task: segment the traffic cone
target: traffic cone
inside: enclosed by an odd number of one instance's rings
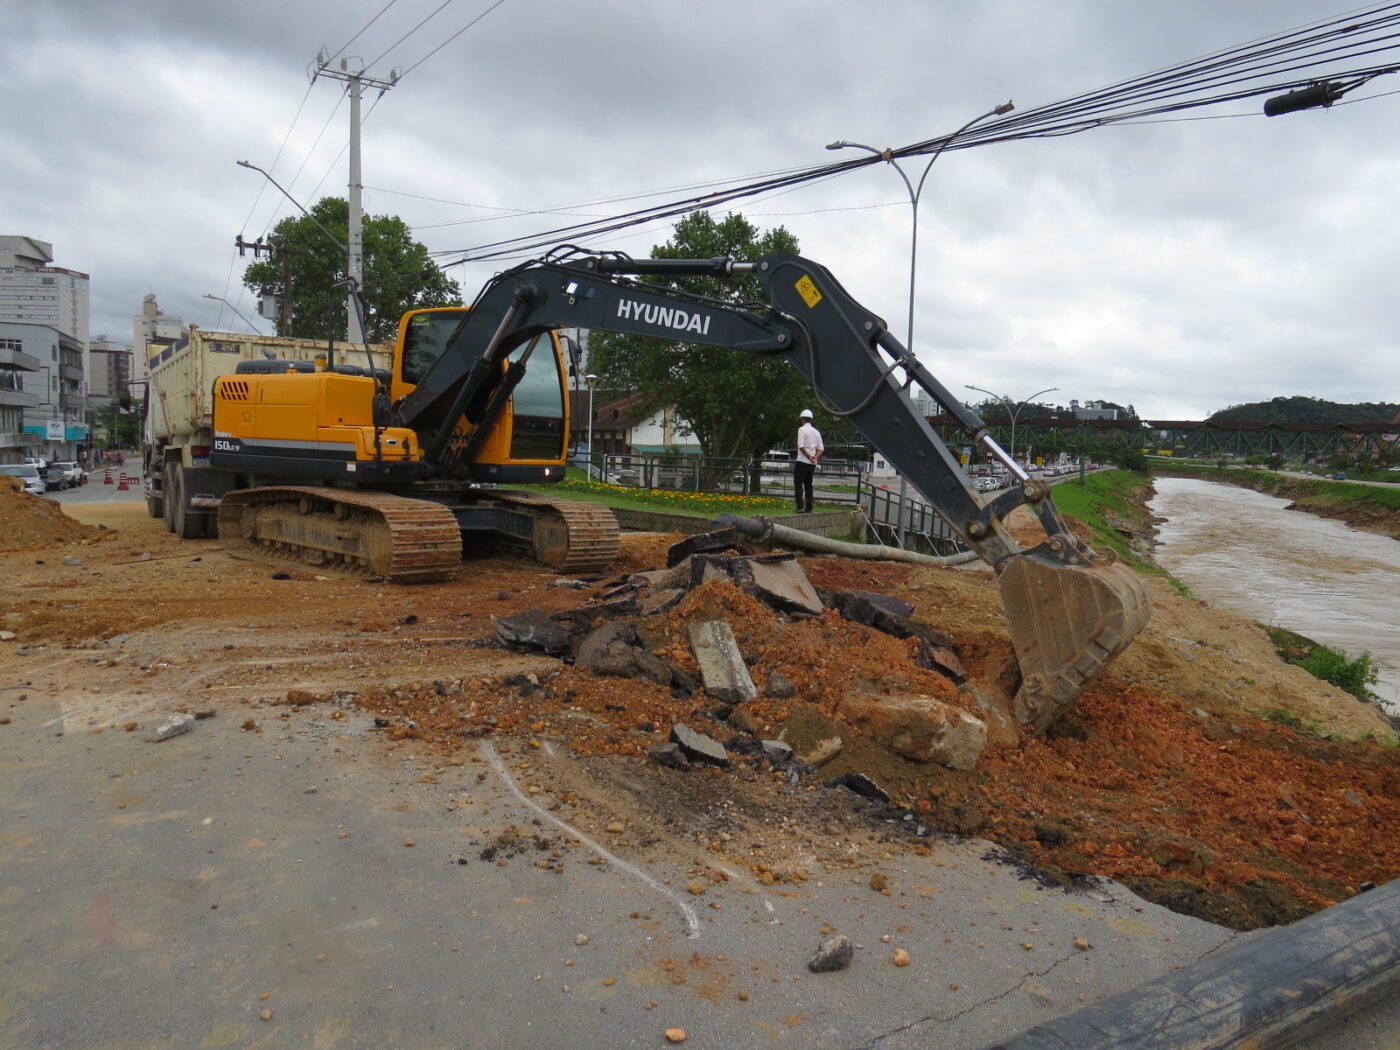
[[[109,485],[113,483],[112,470],[109,468],[105,470],[104,483]]]
[[[128,491],[129,487],[128,484],[127,477],[124,473],[121,474],[119,483],[117,487],[118,491]]]

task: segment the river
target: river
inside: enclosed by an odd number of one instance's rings
[[[1400,714],[1400,541],[1353,529],[1338,521],[1286,509],[1288,501],[1240,487],[1194,479],[1164,477],[1155,479],[1156,495],[1148,506],[1159,518],[1157,560],[1171,574],[1212,605],[1270,625],[1281,626],[1355,656],[1368,651],[1381,679],[1373,688],[1391,714]]]

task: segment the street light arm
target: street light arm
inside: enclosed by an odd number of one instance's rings
[[[1009,101],[994,107],[990,110],[973,118],[942,141],[931,157],[920,179],[917,190],[912,191],[916,202],[921,193],[925,181],[934,163],[948,146],[966,131],[976,124],[993,116],[1003,115],[1014,109],[1014,102]]]
[[[213,300],[218,301],[229,307],[236,316],[252,329],[255,334],[262,335],[264,334],[245,317],[227,300],[222,297],[206,293],[202,297]]]

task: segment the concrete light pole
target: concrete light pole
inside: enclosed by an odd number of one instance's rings
[[[1012,460],[1016,461],[1016,426],[1020,411],[1027,406],[1029,402],[1045,393],[1058,391],[1058,387],[1047,388],[1030,395],[1013,404],[1010,398],[970,384],[964,384],[969,389],[986,394],[997,400],[1001,401],[1006,407],[1011,419],[1011,430],[1009,448],[1009,454]]]
[[[599,377],[595,374],[589,373],[584,377],[589,391],[588,404],[588,456],[587,460],[589,479],[593,480],[593,457],[594,451],[592,447],[594,413],[593,408],[594,391]]]
[[[363,69],[350,73],[349,58],[341,58],[339,71],[330,69],[328,59],[320,52],[311,74],[312,81],[322,75],[346,82],[350,101],[347,255],[347,275],[351,281],[347,303],[347,341],[354,343],[364,343],[364,335],[354,296],[363,289],[362,185],[360,136],[361,128],[361,89],[365,84],[379,89],[381,95],[395,85],[400,75],[398,70],[392,70],[387,81],[366,76]]]

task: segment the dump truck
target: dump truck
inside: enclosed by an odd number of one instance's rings
[[[148,345],[149,382],[143,438],[143,462],[148,512],[182,539],[216,537],[218,507],[222,496],[235,487],[238,479],[226,471],[212,469],[214,381],[246,365],[282,370],[323,368],[342,373],[367,374],[369,370],[388,370],[393,358],[388,347],[299,338],[207,331],[191,325],[187,334],[169,345]]]

